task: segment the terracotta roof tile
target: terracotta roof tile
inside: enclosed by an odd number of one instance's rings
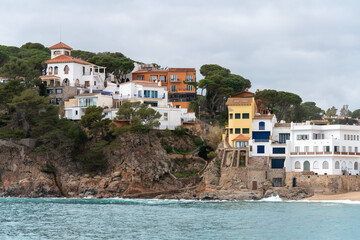
[[[69,46],[61,42],[60,42],[48,48],[51,49],[66,49],[71,50],[73,49]]]
[[[254,118],[255,119],[272,119],[274,116],[274,114],[269,114],[271,115],[267,114],[263,114],[259,115],[255,115]]]
[[[43,75],[39,77],[42,78],[61,78],[55,75]]]
[[[252,98],[229,98],[226,103],[226,105],[250,105],[252,101]]]
[[[56,57],[47,61],[45,61],[46,64],[53,63],[66,63],[73,62],[86,65],[94,65],[94,64],[87,62],[81,59],[80,59],[65,55],[60,55]]]
[[[250,138],[242,134],[240,134],[231,141],[248,141]]]

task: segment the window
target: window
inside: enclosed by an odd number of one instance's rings
[[[166,83],[167,81],[167,76],[160,76],[160,79],[161,81]]]
[[[340,147],[338,146],[334,146],[334,152],[340,152]]]
[[[54,74],[58,74],[58,68],[57,65],[54,69]]]
[[[137,81],[138,80],[144,80],[144,75],[138,75]]]
[[[346,152],[346,146],[342,146],[342,152]]]
[[[47,93],[50,94],[54,94],[54,90],[52,89],[47,89]]]
[[[340,165],[339,161],[336,161],[335,164],[335,169],[340,169]]]
[[[354,170],[358,170],[358,162],[355,162],[354,165]]]
[[[83,67],[83,75],[85,75],[85,67]]]
[[[315,133],[313,134],[313,138],[314,140],[319,139],[324,139],[324,134],[319,133]]]
[[[176,85],[171,85],[171,87],[170,91],[172,92],[176,92]]]
[[[351,161],[349,162],[348,163],[348,168],[351,169],[353,168],[353,165]]]
[[[151,91],[151,98],[158,98],[158,91]]]
[[[167,121],[168,119],[168,113],[164,113],[164,120]]]
[[[359,135],[357,135],[357,141],[359,141]]]
[[[75,115],[78,115],[78,110],[75,110]]]
[[[144,90],[144,97],[146,98],[150,98],[150,92],[151,94],[150,90]]]
[[[70,52],[69,51],[65,51],[64,54],[68,56],[70,55]]]
[[[252,131],[252,139],[256,141],[254,142],[269,142],[270,138],[270,131]]]
[[[313,148],[313,152],[318,152],[318,146],[314,146]]]
[[[82,107],[96,106],[97,104],[97,98],[79,98],[79,106]]]
[[[279,143],[285,143],[287,142],[285,141],[290,139],[290,134],[288,133],[280,133],[279,136]]]
[[[150,82],[156,82],[157,78],[157,76],[155,75],[151,75],[150,78]]]
[[[244,141],[236,141],[236,146],[237,148],[242,147],[246,147],[248,144],[248,142]]]
[[[176,74],[172,74],[171,77],[171,82],[177,82],[177,75]]]
[[[348,148],[348,152],[352,152],[352,147],[350,145]]]
[[[259,130],[265,130],[265,122],[259,122]],[[243,117],[244,119],[244,116]]]
[[[231,119],[233,119],[233,114],[231,112],[229,115],[230,120]]]
[[[354,147],[354,152],[357,153],[358,153],[358,147]]]
[[[63,91],[62,89],[56,89],[56,94],[60,94],[64,92]]]
[[[323,151],[326,152],[330,152],[330,146],[323,146]]]
[[[60,102],[64,99],[60,98],[56,98],[56,104],[60,104]]]
[[[53,73],[53,67],[49,67],[49,74],[52,75]]]
[[[191,85],[187,85],[186,87],[186,91],[193,91],[193,86]]]
[[[186,82],[193,82],[193,75],[186,75]]]
[[[68,74],[69,72],[69,68],[67,64],[64,68],[64,74]]]
[[[235,134],[240,134],[241,133],[241,129],[239,128],[235,128]]]
[[[230,134],[233,134],[233,128],[230,129]]]
[[[262,154],[265,153],[265,146],[263,145],[258,145],[257,148],[257,152],[258,154]]]
[[[59,51],[54,51],[54,55],[60,55],[62,53]]]
[[[295,147],[295,152],[298,152],[296,153],[300,152],[300,147],[298,146]]]
[[[297,140],[308,140],[309,139],[309,135],[305,134],[303,135],[297,135]]]
[[[281,147],[274,147],[273,150],[273,154],[285,154],[285,148]]]
[[[243,134],[249,134],[249,128],[243,128],[242,131]]]
[[[284,168],[284,163],[285,159],[272,159],[271,162],[271,168],[276,169],[280,169]]]
[[[309,161],[305,161],[303,165],[304,165],[303,169],[305,170],[303,171],[310,171],[310,162]]]
[[[319,169],[319,164],[316,160],[313,164],[313,168],[315,169]]]
[[[322,165],[322,168],[325,169],[329,169],[329,163],[326,161],[324,161]]]
[[[50,104],[55,104],[55,99],[50,99]]]
[[[296,161],[295,164],[295,169],[301,169],[301,165],[299,161]]]
[[[243,119],[249,119],[249,113],[243,113],[242,116]]]
[[[309,152],[309,146],[304,146],[304,152]]]
[[[240,113],[235,113],[235,119],[240,119],[240,115],[241,117]]]

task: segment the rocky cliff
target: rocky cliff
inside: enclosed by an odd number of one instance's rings
[[[125,133],[119,136],[105,148],[104,153],[107,160],[106,167],[101,171],[88,173],[84,171],[81,163],[74,161],[70,153],[53,151],[43,152],[35,152],[33,144],[29,144],[25,141],[0,141],[0,196],[27,197],[142,197],[154,197],[165,194],[174,193],[194,188],[200,180],[197,174],[207,165],[205,161],[196,156],[168,154],[163,146],[165,145],[175,149],[187,152],[194,150],[192,137],[186,135],[179,137],[157,132],[146,134],[137,134]]]

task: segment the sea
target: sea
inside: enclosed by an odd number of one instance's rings
[[[27,240],[34,239],[89,239],[93,240],[98,239],[347,239],[360,239],[360,202],[344,201],[283,201],[278,196],[256,201],[244,201],[240,202],[220,201],[161,200],[105,199],[92,199],[0,198],[0,240],[15,239]]]

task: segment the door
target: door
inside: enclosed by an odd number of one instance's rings
[[[310,171],[310,162],[309,161],[305,161],[304,164],[304,169],[303,167],[304,171]]]
[[[253,181],[252,184],[252,190],[257,190],[257,181]]]
[[[273,187],[282,187],[283,186],[282,182],[282,178],[273,178]]]
[[[296,178],[293,178],[292,185],[292,187],[296,187]]]

